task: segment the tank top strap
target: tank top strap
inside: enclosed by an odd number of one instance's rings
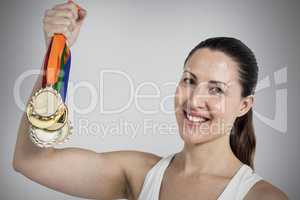
[[[238,196],[240,199],[244,199],[247,194],[254,185],[258,182],[262,180],[263,180],[263,178],[257,174],[248,166],[246,166],[250,169],[248,171],[243,178],[243,180],[238,190]]]
[[[231,180],[222,193],[219,197],[218,200],[225,200],[229,199],[236,200],[243,200],[245,196],[246,196],[248,192],[258,181],[262,180],[262,177],[261,177],[255,173],[254,172],[248,165],[244,164],[235,175]]]
[[[155,164],[147,173],[143,184],[142,189],[139,195],[138,200],[156,200],[159,198],[159,194],[160,188],[164,173],[169,164],[173,157],[174,157],[175,153],[173,153],[169,155],[165,157],[164,157]]]

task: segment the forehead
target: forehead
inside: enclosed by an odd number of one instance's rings
[[[220,51],[212,50],[205,48],[196,51],[188,60],[185,66],[185,70],[193,73],[200,79],[204,81],[214,80],[218,81],[227,82],[238,81],[238,68],[237,64],[233,59]]]

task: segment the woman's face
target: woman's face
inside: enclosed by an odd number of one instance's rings
[[[195,144],[209,141],[229,134],[235,120],[237,116],[246,113],[250,108],[247,109],[252,101],[246,98],[241,97],[242,88],[239,82],[238,65],[232,58],[219,51],[211,50],[207,48],[202,48],[204,49],[197,50],[189,59],[186,64],[180,81],[177,87],[175,98],[175,108],[176,118],[181,138],[186,142]]]

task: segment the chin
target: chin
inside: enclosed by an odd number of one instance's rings
[[[219,135],[218,135],[210,133],[198,131],[198,132],[194,130],[188,129],[182,129],[180,132],[180,136],[184,142],[184,143],[189,144],[194,144],[194,145],[207,143],[223,136]]]

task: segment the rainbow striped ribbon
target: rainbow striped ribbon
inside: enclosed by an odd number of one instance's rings
[[[66,99],[68,86],[70,69],[71,65],[71,52],[66,43],[66,41],[65,37],[61,34],[55,34],[52,39],[46,54],[44,62],[44,70],[43,83],[43,87],[50,86],[54,88],[61,96],[64,103]]]

